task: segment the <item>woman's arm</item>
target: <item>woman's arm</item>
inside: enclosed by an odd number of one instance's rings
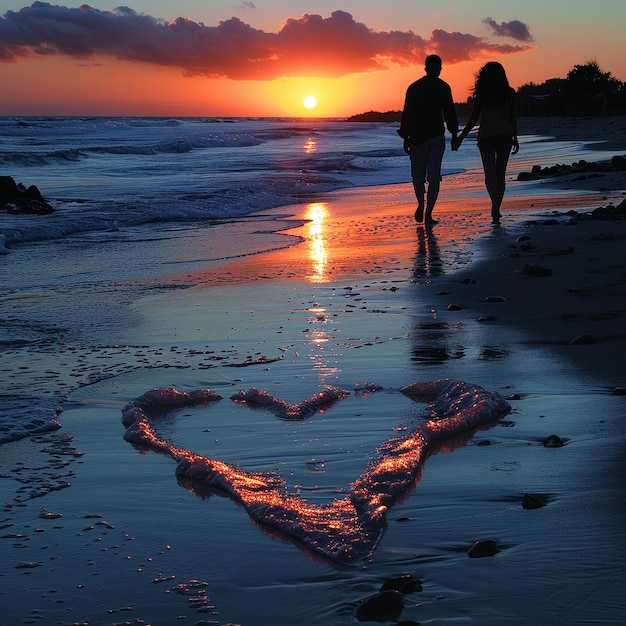
[[[471,131],[474,127],[478,121],[480,116],[480,104],[478,100],[479,99],[475,99],[473,105],[471,113],[463,130],[458,137],[454,138],[451,143],[452,151],[457,151],[463,140]]]
[[[515,92],[512,88],[512,93],[510,101],[508,114],[510,123],[513,130],[513,141],[512,154],[517,154],[519,151],[519,145],[517,123],[515,109],[516,109],[515,100]]]

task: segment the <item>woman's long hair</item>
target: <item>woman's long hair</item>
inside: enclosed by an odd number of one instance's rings
[[[509,95],[511,90],[504,67],[499,62],[487,62],[480,70],[476,76],[473,94],[474,98],[478,97],[483,100],[505,100]]]

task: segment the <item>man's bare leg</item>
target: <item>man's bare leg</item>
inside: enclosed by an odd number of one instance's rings
[[[426,201],[425,220],[425,224],[435,224],[439,222],[436,220],[432,217],[433,210],[437,200],[439,194],[440,188],[440,181],[429,181]]]
[[[424,218],[424,209],[425,187],[424,183],[418,183],[413,180],[413,185],[415,194],[418,204],[418,206],[415,212],[415,221],[419,223],[423,222]]]

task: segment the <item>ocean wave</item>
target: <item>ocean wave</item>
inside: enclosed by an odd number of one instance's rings
[[[6,165],[15,165],[23,167],[38,167],[53,164],[65,163],[78,161],[85,156],[84,152],[78,149],[69,149],[65,150],[59,150],[48,152],[30,152],[24,151],[16,152],[0,153],[0,163]]]
[[[312,172],[300,171],[286,174],[269,173],[261,179],[246,180],[230,186],[211,189],[194,189],[176,194],[170,189],[156,197],[136,198],[131,202],[110,200],[50,199],[51,204],[58,210],[42,219],[28,215],[0,215],[0,235],[4,235],[4,244],[9,247],[15,244],[54,240],[82,233],[107,231],[112,232],[153,223],[162,224],[176,222],[231,219],[299,202],[303,196],[331,191],[349,186],[349,182],[344,178]]]
[[[22,242],[46,241],[80,233],[120,230],[134,226],[196,220],[228,219],[301,202],[303,198],[344,188],[402,182],[408,179],[408,165],[396,136],[390,138],[389,127],[332,122],[285,120],[221,120],[198,118],[42,118],[0,119],[0,163],[16,180],[37,186],[56,211],[48,216],[9,215],[0,211],[0,232],[8,248]]]

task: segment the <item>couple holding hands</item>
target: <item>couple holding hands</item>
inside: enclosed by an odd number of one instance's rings
[[[398,134],[404,139],[404,150],[410,156],[412,181],[418,204],[414,219],[429,226],[437,223],[432,214],[439,192],[441,180],[441,165],[445,149],[444,124],[452,135],[451,148],[457,152],[463,140],[478,122],[479,126],[477,141],[485,176],[485,183],[491,202],[491,215],[493,224],[499,224],[501,216],[500,209],[505,190],[505,176],[509,155],[518,153],[519,148],[515,110],[515,90],[510,87],[504,68],[499,62],[489,62],[483,66],[476,77],[473,93],[473,108],[463,131],[459,134],[458,123],[450,86],[439,77],[442,67],[442,59],[436,55],[429,55],[425,62],[425,76],[408,86]]]

